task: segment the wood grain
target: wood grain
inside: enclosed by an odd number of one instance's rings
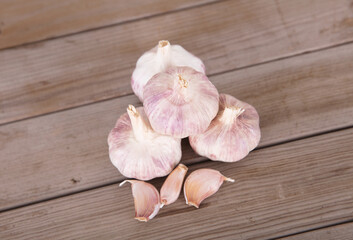
[[[293,1],[259,1],[226,1],[124,24],[20,47],[0,51],[0,124],[86,104],[131,93],[130,77],[136,61],[141,54],[153,46],[161,39],[168,39],[173,43],[180,44],[204,60],[208,74],[214,74],[246,66],[347,42],[353,40],[353,6],[351,1],[344,0],[312,1],[301,0]]]
[[[102,0],[98,1],[92,0],[64,0],[60,1],[52,0],[33,0],[29,1],[23,0],[2,0],[0,3],[0,49],[14,46],[50,38],[83,31],[108,25],[116,24],[163,13],[195,6],[214,1],[210,0],[180,0],[176,1],[146,0],[143,1],[133,0],[126,1],[122,0]]]
[[[109,132],[119,115],[123,113],[128,104],[140,105],[135,96],[129,95],[124,97],[91,105],[6,125],[0,127],[0,157],[2,166],[0,170],[0,210],[19,205],[110,183],[124,179],[112,165],[109,160],[106,139]],[[216,85],[220,92],[228,93],[255,106],[259,113],[262,135],[260,146],[264,146],[353,125],[353,86],[351,82],[353,78],[353,44],[336,48],[286,59],[211,77],[211,81]],[[194,154],[187,144],[183,144],[183,162],[188,164],[202,159]]]
[[[349,129],[263,149],[254,152],[245,160],[230,164],[209,161],[191,166],[190,171],[201,168],[211,168],[219,170],[226,176],[236,179],[236,183],[224,183],[219,192],[204,201],[198,210],[192,207],[186,207],[182,194],[175,204],[164,207],[154,219],[147,223],[142,223],[134,220],[134,208],[130,186],[118,188],[117,184],[29,206],[0,214],[0,238],[5,239],[170,239],[265,239],[306,230],[351,219],[353,212],[353,149],[351,145],[353,138],[353,129]],[[164,179],[159,179],[151,182],[159,189]]]
[[[280,240],[351,240],[353,235],[353,223],[348,223],[335,226],[320,229],[291,236],[290,237],[280,238]]]

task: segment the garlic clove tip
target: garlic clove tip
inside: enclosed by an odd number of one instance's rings
[[[119,187],[121,187],[127,182],[129,182],[129,180],[125,180],[119,184]]]
[[[161,40],[161,42],[160,40],[158,44],[159,48],[167,47],[166,46],[170,45],[170,42],[167,40]]]
[[[188,167],[181,163],[177,166],[187,171],[188,169]]]
[[[224,181],[233,182],[235,182],[235,180],[231,178],[224,177]]]

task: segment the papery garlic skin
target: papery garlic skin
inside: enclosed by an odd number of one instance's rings
[[[149,80],[157,73],[165,71],[168,67],[175,66],[187,66],[192,68],[200,72],[205,73],[205,67],[202,61],[179,45],[171,45],[167,40],[160,40],[158,45],[145,53],[139,58],[136,64],[136,67],[132,75],[131,81],[131,85],[134,92],[139,98],[143,102],[143,91],[144,87]]]
[[[208,80],[207,76],[188,67],[171,67],[164,72],[156,74],[146,85],[144,89],[144,108],[153,129],[159,133],[181,138],[202,133],[207,129],[212,120],[217,114],[219,106],[219,95],[217,90],[213,84]]]
[[[234,180],[226,177],[222,175],[219,171],[211,169],[198,169],[193,172],[189,175],[185,181],[184,186],[184,195],[186,202],[186,204],[198,208],[202,201],[209,197],[217,192],[224,181],[234,182]]]
[[[185,165],[181,164],[179,164],[170,174],[165,181],[160,191],[161,203],[162,203],[161,207],[165,205],[168,205],[175,202],[178,198],[179,197],[183,182],[188,169]]]
[[[142,107],[136,109],[131,104],[127,110],[128,113],[123,114],[117,121],[115,126],[111,131],[108,137],[109,153],[110,159],[113,164],[125,177],[134,178],[141,180],[147,180],[168,175],[180,161],[182,153],[181,152],[181,140],[177,138],[156,133],[151,127]]]
[[[234,162],[242,159],[248,155],[250,151],[254,149],[259,143],[261,136],[259,124],[259,116],[254,107],[231,96],[226,94],[220,94],[219,108],[219,112],[206,131],[200,134],[188,137],[191,146],[199,155],[204,156],[212,160],[227,162]]]
[[[119,186],[123,185],[127,182],[131,183],[132,192],[134,200],[135,210],[135,219],[146,222],[154,217],[159,212],[160,206],[160,197],[158,192],[156,188],[152,185],[148,183],[142,181],[134,180],[124,180]]]

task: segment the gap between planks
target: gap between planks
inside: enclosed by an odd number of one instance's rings
[[[351,220],[343,221],[338,223],[321,227],[316,228],[309,230],[291,234],[285,236],[274,238],[268,240],[306,240],[304,239],[311,240],[323,240],[323,238],[330,237],[327,239],[331,239],[344,240],[344,239],[351,240],[353,235],[353,219]],[[332,233],[333,230],[333,235]]]
[[[129,19],[131,17],[126,17],[126,20],[121,20],[120,22],[112,23],[108,23],[104,25],[90,27],[86,29],[82,25],[81,29],[71,33],[69,29],[67,33],[53,33],[52,32],[53,36],[47,36],[37,40],[30,40],[27,42],[21,43],[14,45],[7,46],[0,48],[0,50],[11,49],[23,47],[33,44],[38,44],[42,42],[75,35],[99,30],[106,28],[113,27],[121,25],[148,19],[155,17],[162,16],[187,10],[195,8],[209,5],[224,1],[230,1],[228,0],[205,0],[204,2],[200,1],[199,3],[192,3],[188,6],[185,7],[181,6],[180,8],[176,7],[175,9],[171,8],[171,9],[164,12],[158,12],[143,16],[143,15],[139,17],[133,18],[134,16]],[[1,19],[2,21],[6,21],[5,19]]]

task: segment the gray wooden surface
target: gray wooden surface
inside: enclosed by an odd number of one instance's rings
[[[73,0],[56,1],[36,0],[5,0],[0,3],[0,239],[167,239],[213,239],[217,237],[228,239],[264,239],[281,237],[285,239],[349,239],[353,217],[353,159],[352,154],[353,94],[353,0],[332,0],[214,1],[210,0],[176,1],[149,0],[145,2],[113,0],[91,1]],[[117,183],[124,179],[109,161],[106,140],[109,131],[128,104],[141,105],[130,89],[130,77],[137,58],[161,39],[167,39],[184,47],[201,58],[205,63],[210,79],[222,93],[228,93],[255,106],[260,115],[262,138],[259,148],[242,161],[232,164],[212,162],[195,154],[184,140],[182,163],[189,165],[191,170],[206,167],[216,168],[237,181],[233,184],[227,183],[198,210],[185,206],[182,194],[175,204],[163,208],[157,217],[145,225],[133,219],[134,209],[130,187],[117,188]],[[159,188],[163,182],[162,178],[151,181]]]

